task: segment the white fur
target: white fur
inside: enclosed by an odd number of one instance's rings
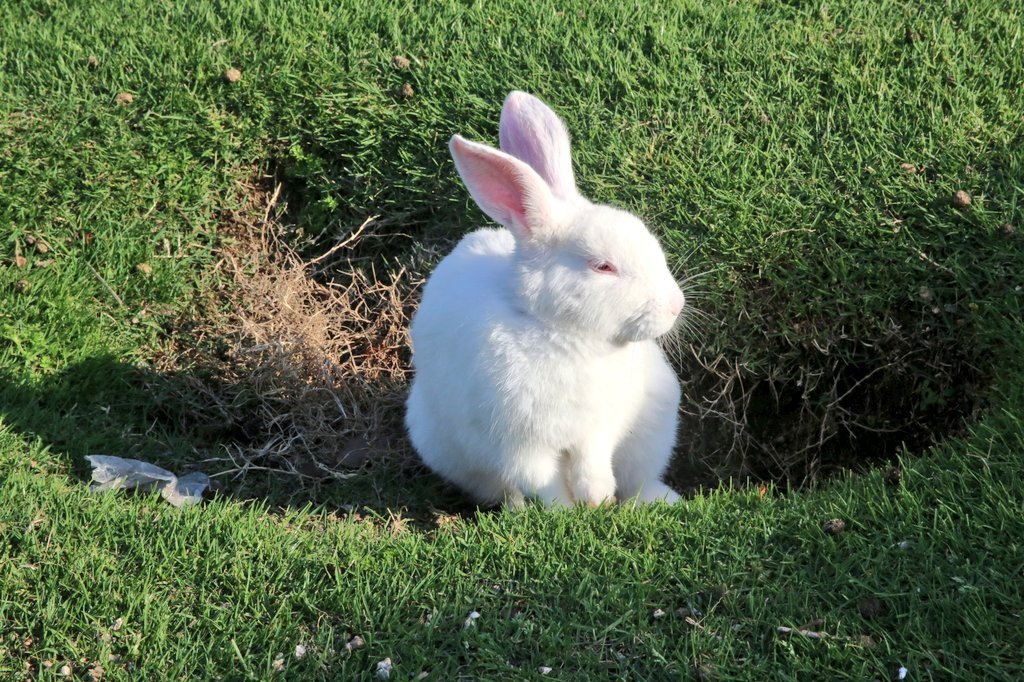
[[[675,444],[680,393],[678,381],[655,339],[670,330],[685,302],[657,242],[638,218],[614,208],[592,204],[577,193],[572,173],[569,140],[563,124],[540,100],[524,93],[512,92],[503,107],[500,136],[504,152],[454,136],[450,146],[458,170],[477,204],[506,229],[482,229],[465,236],[430,276],[411,327],[415,374],[407,404],[406,423],[414,446],[429,467],[483,503],[522,504],[524,497],[536,497],[549,504],[599,503],[630,498],[675,500],[679,497],[660,481]],[[614,265],[615,274],[599,272],[602,262]]]

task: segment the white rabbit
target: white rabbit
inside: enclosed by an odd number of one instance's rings
[[[599,503],[630,499],[675,501],[679,497],[661,481],[676,439],[680,384],[655,339],[671,329],[684,305],[684,296],[669,270],[659,244],[639,219],[621,210],[589,202],[577,192],[571,164],[569,138],[563,123],[542,101],[523,92],[511,92],[502,108],[499,150],[454,136],[449,145],[457,170],[478,206],[506,229],[482,229],[465,236],[429,277],[411,327],[415,376],[407,402],[406,423],[412,442],[427,466],[481,502],[520,506],[528,496],[549,504]]]

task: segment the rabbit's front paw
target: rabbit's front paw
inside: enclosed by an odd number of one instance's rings
[[[572,492],[574,501],[578,504],[585,504],[591,507],[596,507],[602,504],[612,504],[616,503],[615,491],[616,487],[614,476],[609,474],[605,475],[595,472],[580,472],[570,482],[570,488]]]

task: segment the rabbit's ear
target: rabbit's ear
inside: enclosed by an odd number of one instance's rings
[[[535,171],[523,162],[507,154],[483,144],[471,142],[455,134],[448,145],[457,169],[478,206],[495,221],[510,229],[518,240],[544,240],[556,226],[556,201],[549,187]]]
[[[547,183],[556,197],[567,201],[578,196],[571,161],[570,139],[564,124],[553,111],[538,98],[520,91],[513,91],[507,97],[502,108],[499,131],[500,149],[523,161],[536,171]]]

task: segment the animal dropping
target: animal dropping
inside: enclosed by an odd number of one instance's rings
[[[500,150],[456,135],[448,145],[457,170],[475,202],[501,228],[484,228],[466,235],[430,276],[410,328],[415,375],[406,406],[406,424],[413,444],[426,465],[483,504],[521,505],[530,497],[549,505],[599,504],[630,500],[675,502],[679,496],[661,481],[675,445],[680,397],[680,384],[656,339],[671,331],[686,301],[657,240],[637,217],[613,207],[591,203],[578,192],[571,162],[570,138],[561,119],[539,99],[523,92],[511,92],[503,104],[499,129]]]

